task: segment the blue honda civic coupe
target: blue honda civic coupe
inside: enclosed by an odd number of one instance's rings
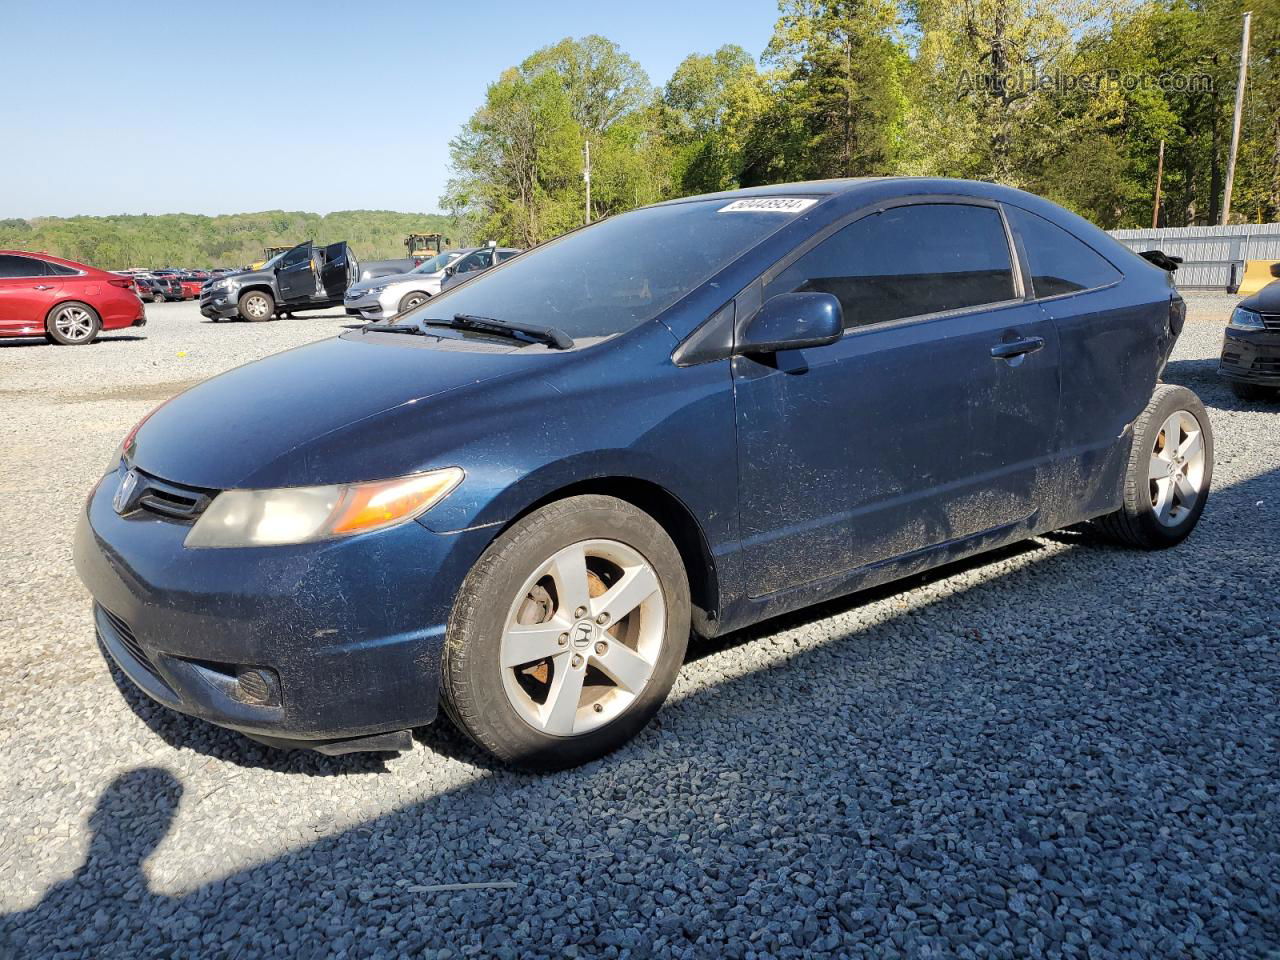
[[[692,634],[709,636],[1085,520],[1135,548],[1167,548],[1189,535],[1205,506],[1214,461],[1209,419],[1194,393],[1160,381],[1186,312],[1167,272],[1056,205],[1012,188],[955,180],[889,178],[794,184],[682,199],[620,215],[533,249],[394,318],[232,370],[169,400],[131,430],[86,504],[76,536],[75,564],[92,595],[99,644],[138,687],[160,703],[275,745],[339,752],[409,749],[412,729],[433,722],[441,708],[482,747],[509,763],[547,770],[603,756],[642,730],[669,692]]]

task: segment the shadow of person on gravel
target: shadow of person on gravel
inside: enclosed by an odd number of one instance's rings
[[[142,866],[170,830],[184,789],[170,772],[160,768],[139,768],[117,776],[104,790],[87,822],[91,835],[85,862],[68,878],[52,885],[34,908],[0,916],[0,957],[39,957],[61,955],[109,956],[121,928],[132,929],[172,898],[151,892]]]

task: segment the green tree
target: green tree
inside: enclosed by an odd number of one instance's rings
[[[747,182],[857,176],[892,172],[901,150],[902,125],[907,104],[904,83],[908,66],[906,51],[898,36],[897,9],[890,0],[781,0],[779,19],[763,60],[774,68],[775,98],[768,111],[762,114],[753,134],[752,165],[744,177]]]
[[[727,44],[710,55],[692,54],[679,65],[663,91],[661,117],[663,132],[671,146],[674,165],[673,177],[683,194],[729,189],[740,185],[742,170],[750,164],[745,152],[753,129],[772,99],[767,81],[759,75],[755,61],[742,47]]]

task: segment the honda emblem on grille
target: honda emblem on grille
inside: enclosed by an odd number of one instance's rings
[[[134,470],[130,469],[123,477],[113,499],[113,508],[119,514],[124,514],[133,507],[133,498],[138,486],[139,477]]]

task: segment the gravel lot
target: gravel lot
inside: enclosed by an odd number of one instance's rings
[[[265,324],[205,324],[193,304],[149,305],[150,326],[81,349],[0,340],[0,668],[0,956],[507,956],[751,956],[1280,957],[1280,603],[1275,558],[1280,520],[1280,407],[1237,402],[1213,374],[1229,298],[1199,297],[1166,378],[1196,388],[1209,407],[1217,437],[1215,489],[1199,529],[1181,548],[1157,554],[1130,553],[1069,532],[694,647],[660,720],[623,751],[578,770],[541,778],[498,770],[447,728],[425,730],[419,750],[392,759],[271,752],[229,732],[164,711],[117,683],[95,649],[88,599],[71,566],[71,531],[82,499],[126,429],[161,398],[222,369],[340,331],[347,319],[331,314]]]

